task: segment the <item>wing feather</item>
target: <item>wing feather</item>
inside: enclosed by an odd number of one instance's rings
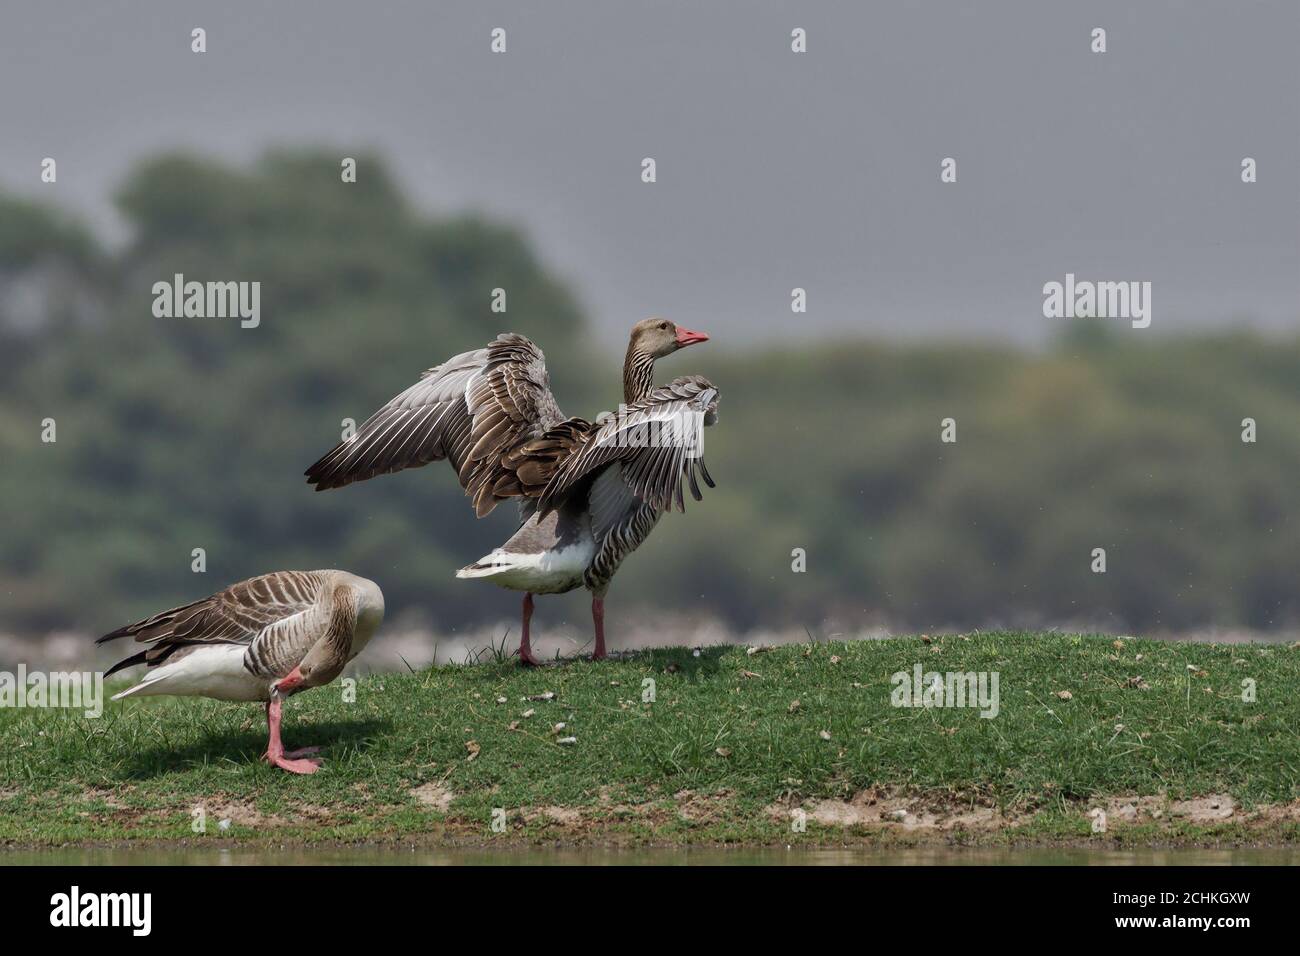
[[[324,580],[320,572],[281,571],[245,580],[201,600],[164,611],[109,633],[97,639],[97,644],[125,637],[150,646],[104,672],[106,676],[134,663],[160,664],[179,648],[196,644],[228,644],[249,645],[269,626],[304,612],[317,602]]]
[[[420,379],[368,418],[354,435],[340,443],[304,472],[318,492],[447,458],[480,517],[489,512],[501,501],[524,492],[502,460],[520,444],[536,438],[564,419],[551,393],[543,353],[527,337],[505,332],[486,347],[461,354],[424,373]]]
[[[594,479],[617,461],[620,480],[637,500],[662,510],[670,510],[674,503],[684,512],[683,479],[689,480],[695,500],[700,500],[696,469],[710,487],[714,486],[702,462],[702,427],[716,420],[718,389],[700,376],[686,376],[653,390],[645,399],[625,407],[618,415],[576,431],[548,472],[544,467],[537,470],[550,475],[539,497],[539,511],[544,514],[555,507],[566,494]]]

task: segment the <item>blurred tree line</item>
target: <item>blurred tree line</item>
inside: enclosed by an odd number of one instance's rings
[[[174,154],[140,165],[117,195],[131,241],[110,251],[79,223],[46,206],[0,196],[0,630],[32,633],[63,626],[100,630],[268,569],[342,567],[377,579],[393,615],[413,608],[440,629],[514,616],[514,599],[492,587],[454,579],[453,571],[491,549],[512,529],[512,508],[477,523],[445,463],[317,495],[300,473],[339,438],[344,418],[360,421],[429,366],[511,328],[545,348],[557,396],[568,413],[591,415],[618,402],[620,356],[595,348],[574,295],[544,269],[517,230],[476,217],[432,217],[415,211],[375,157],[362,157],[357,183],[342,185],[335,154],[277,151],[245,169]],[[721,389],[721,422],[706,434],[706,457],[720,487],[672,517],[625,566],[614,589],[622,608],[714,612],[738,627],[977,626],[1082,622],[1112,629],[1174,629],[1217,624],[1272,628],[1300,620],[1300,546],[1292,519],[1300,505],[1300,342],[1233,334],[1181,338],[1084,323],[1042,354],[978,345],[897,346],[853,340],[736,351],[724,337],[660,365],[661,381],[689,371],[709,375]],[[261,281],[261,325],[241,330],[238,319],[155,319],[151,286],[178,273],[195,280]],[[491,312],[491,289],[507,289],[508,313]],[[206,549],[207,575],[191,573],[192,548]],[[956,420],[956,442],[940,442],[942,419]],[[1242,442],[1242,419],[1257,421],[1258,441]],[[1106,549],[1106,573],[1093,573],[1093,548]],[[41,442],[43,419],[55,420],[57,441]],[[792,571],[794,548],[805,549],[807,571]]]

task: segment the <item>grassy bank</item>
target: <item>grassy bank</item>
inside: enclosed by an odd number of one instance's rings
[[[324,747],[325,769],[310,778],[284,774],[259,763],[266,730],[261,706],[153,698],[112,704],[97,721],[58,711],[0,710],[0,841],[12,845],[157,840],[281,842],[404,841],[461,843],[525,841],[825,843],[998,842],[1300,842],[1300,650],[1281,646],[1172,644],[1097,636],[989,633],[785,647],[751,654],[743,648],[662,651],[599,664],[582,661],[526,672],[503,662],[364,678],[350,703],[339,684],[294,698],[286,708],[286,743]],[[891,674],[924,670],[998,673],[999,714],[985,720],[975,708],[899,708],[891,705]],[[1243,702],[1242,681],[1254,680],[1257,701]],[[1105,811],[1105,832],[1093,832],[1096,809]],[[207,832],[191,829],[200,808]]]

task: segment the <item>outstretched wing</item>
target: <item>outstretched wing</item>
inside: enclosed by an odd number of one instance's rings
[[[715,486],[702,458],[703,427],[716,421],[718,389],[701,376],[687,376],[655,389],[645,398],[622,409],[619,414],[594,425],[583,424],[567,437],[568,450],[557,455],[547,482],[539,496],[538,511],[543,514],[555,507],[561,498],[584,482],[593,481],[593,506],[599,510],[612,505],[619,492],[659,510],[670,510],[674,502],[684,512],[683,481],[687,482],[696,501],[702,497],[697,477],[711,487]],[[615,485],[604,473],[616,469],[619,481]]]
[[[267,626],[305,611],[317,602],[322,582],[321,576],[315,572],[281,571],[245,580],[201,600],[162,612],[98,638],[97,644],[128,636],[150,647],[120,662],[105,672],[105,676],[138,663],[154,666],[161,663],[178,648],[196,644],[250,644]]]
[[[521,442],[536,437],[564,418],[551,393],[543,353],[528,338],[506,332],[484,348],[458,355],[423,374],[422,378],[371,416],[356,432],[307,469],[305,475],[318,492],[445,458],[450,461],[480,517],[491,511],[499,501],[517,494],[511,474],[501,466],[502,456]]]

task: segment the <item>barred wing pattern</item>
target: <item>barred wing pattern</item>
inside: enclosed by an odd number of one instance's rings
[[[463,353],[432,369],[370,417],[353,436],[340,443],[305,472],[309,482],[320,491],[448,458],[480,517],[490,512],[500,501],[523,493],[512,471],[502,465],[503,456],[522,442],[539,436],[564,420],[551,392],[543,353],[525,336],[504,332],[485,348]]]
[[[138,663],[154,666],[162,663],[179,648],[199,644],[228,644],[251,645],[266,628],[309,611],[317,605],[325,579],[321,572],[282,571],[245,580],[201,600],[162,612],[98,638],[97,644],[123,637],[133,637],[137,642],[149,644],[148,648],[118,663],[105,672],[105,676]]]
[[[635,499],[658,511],[671,510],[673,502],[684,512],[683,482],[688,482],[695,501],[702,498],[697,478],[715,487],[702,458],[702,426],[714,424],[717,414],[717,388],[701,376],[686,376],[652,390],[645,398],[625,407],[618,415],[573,434],[568,452],[555,463],[553,473],[539,497],[538,512],[543,515],[557,506],[572,489],[616,464],[622,484]]]

